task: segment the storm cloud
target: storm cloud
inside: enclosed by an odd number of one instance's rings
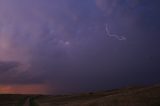
[[[160,57],[160,49],[158,48],[159,42],[159,19],[160,15],[158,13],[159,9],[158,2],[160,1],[138,0],[74,0],[15,0],[0,0],[0,82],[2,85],[9,84],[15,86],[14,84],[22,85],[27,84],[34,84],[50,86],[49,92],[53,93],[76,92],[95,90],[100,90],[136,84],[145,84],[156,83],[160,81],[158,77],[160,68],[158,64]],[[106,24],[110,26],[110,32],[114,33],[117,35],[125,35],[126,40],[122,40],[112,39],[112,37],[107,37],[106,30]]]

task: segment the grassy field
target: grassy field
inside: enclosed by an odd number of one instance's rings
[[[21,106],[25,100],[27,96],[28,95],[22,95],[8,94],[1,94],[0,97],[0,106]]]
[[[156,86],[144,87],[134,87],[114,90],[101,92],[90,93],[75,95],[58,96],[56,97],[48,96],[44,96],[38,97],[36,101],[39,103],[39,106],[160,106],[160,86],[158,85],[154,85]]]
[[[38,105],[34,102],[34,98],[38,96],[39,95],[28,95],[14,94],[0,94],[0,106],[23,106],[27,99],[29,99],[29,102],[30,106],[36,106]]]
[[[93,92],[80,94],[74,95],[62,95],[56,96],[38,95],[0,95],[0,106],[23,106],[23,104],[27,98],[30,98],[30,106],[160,106],[160,85],[154,85],[156,86],[144,87],[133,87],[120,89],[107,91],[99,92]]]

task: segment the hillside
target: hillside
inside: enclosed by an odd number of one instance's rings
[[[73,95],[62,95],[56,96],[38,95],[0,95],[0,106],[24,106],[25,102],[26,101],[30,102],[30,106],[160,106],[160,85],[154,85],[156,86],[142,87],[133,87],[120,89],[107,91],[99,92],[93,92],[81,94]]]
[[[42,105],[39,106],[59,106],[63,105],[68,106],[160,106],[160,86],[158,85],[150,87],[143,87],[127,88],[116,90],[109,91],[103,92],[98,92],[85,94],[65,96],[54,97],[50,96],[44,96],[37,98],[37,102]]]

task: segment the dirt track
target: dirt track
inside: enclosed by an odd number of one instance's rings
[[[23,105],[24,106],[30,106],[30,98],[27,98],[27,99]]]

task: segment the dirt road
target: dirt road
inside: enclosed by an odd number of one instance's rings
[[[30,98],[27,98],[27,99],[23,105],[24,106],[30,106]]]
[[[21,103],[17,106],[39,106],[35,101],[35,97],[28,97],[24,100],[19,102]]]

